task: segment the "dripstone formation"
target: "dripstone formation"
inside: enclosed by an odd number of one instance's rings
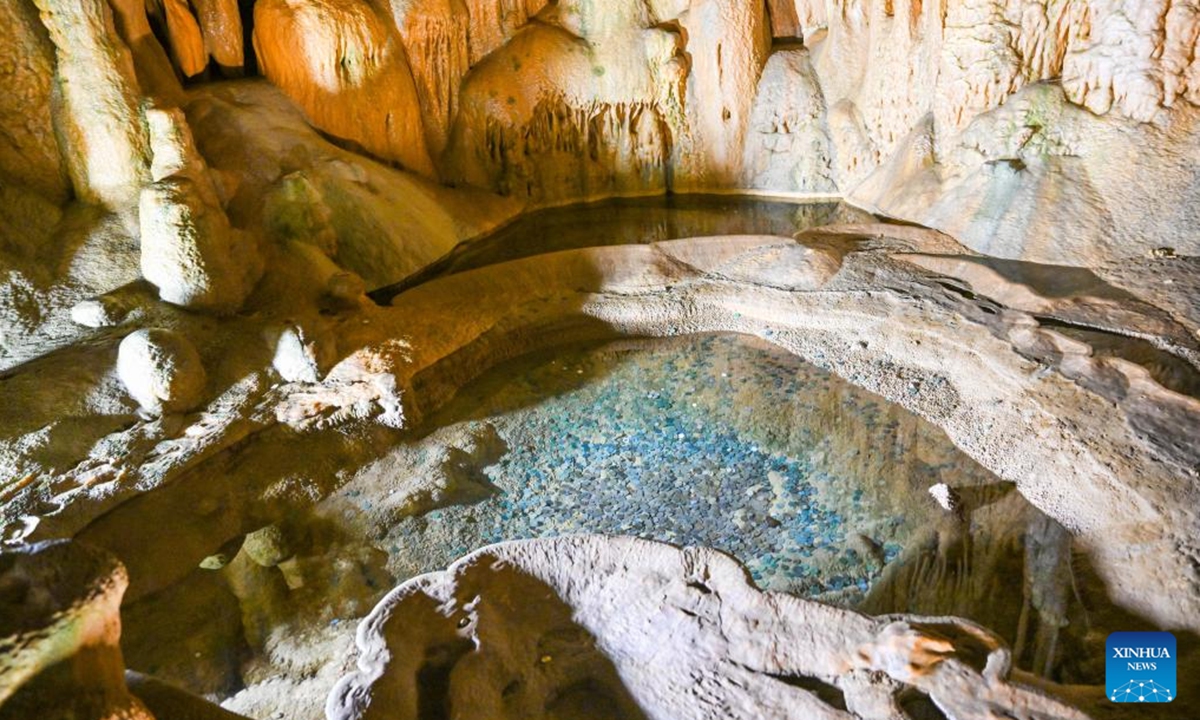
[[[1200,133],[1200,10],[1193,0],[163,0],[0,0],[0,678],[0,717],[65,718],[594,718],[1120,718],[1105,686],[1105,637],[1121,629],[1175,632],[1179,650],[1175,701],[1138,711],[1151,718],[1200,718],[1200,535]]]

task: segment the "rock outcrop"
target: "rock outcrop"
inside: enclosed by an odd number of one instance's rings
[[[255,4],[254,46],[263,73],[299,105],[315,126],[332,136],[348,142],[379,158],[399,163],[408,169],[427,176],[436,175],[425,142],[420,102],[406,55],[392,18],[365,0],[335,2],[331,0],[264,0]]]
[[[358,633],[359,669],[336,686],[325,709],[328,720],[364,720],[383,717],[418,718],[433,706],[451,715],[522,719],[576,717],[587,708],[603,717],[889,719],[903,716],[900,706],[933,705],[947,716],[964,720],[1003,717],[1084,720],[1086,714],[1012,676],[1009,649],[986,629],[956,618],[899,616],[874,618],[786,595],[762,593],[747,582],[745,570],[731,558],[708,549],[685,548],[621,537],[573,536],[503,543],[472,553],[444,571],[416,578],[392,591],[363,622]]]
[[[0,27],[4,28],[6,40],[0,47],[0,85],[4,90],[0,95],[0,183],[17,184],[57,201],[65,200],[70,190],[64,162],[55,141],[51,116],[51,100],[54,71],[54,50],[31,2],[24,0],[7,0],[0,4]]]
[[[139,102],[139,90],[130,53],[116,32],[112,12],[106,0],[36,0],[42,19],[56,50],[57,104],[54,111],[55,130],[76,194],[80,199],[114,209],[128,209],[136,206],[141,185],[149,178],[149,141]]]
[[[464,81],[444,167],[449,177],[543,203],[616,194],[625,195],[736,186],[742,167],[742,149],[759,74],[767,55],[769,36],[763,5],[722,0],[698,2],[620,3],[600,7],[588,2],[564,2],[545,9],[506,43],[471,68]]]

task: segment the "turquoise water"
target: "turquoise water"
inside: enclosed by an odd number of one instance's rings
[[[501,540],[589,532],[629,535],[725,550],[745,563],[759,586],[814,596],[837,591],[864,592],[917,528],[943,514],[926,492],[937,481],[970,486],[994,482],[995,478],[957,451],[939,430],[901,409],[755,338],[708,335],[668,341],[627,342],[532,357],[498,368],[466,389],[431,423],[436,428],[456,423],[491,424],[508,448],[483,474],[492,487],[485,499],[402,520],[392,533],[392,556],[401,558],[407,575],[440,568],[472,549]]]

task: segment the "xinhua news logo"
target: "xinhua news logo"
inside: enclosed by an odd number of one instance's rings
[[[1171,702],[1176,696],[1176,638],[1169,632],[1114,632],[1108,636],[1106,647],[1106,677],[1107,695],[1111,701],[1125,703]]]

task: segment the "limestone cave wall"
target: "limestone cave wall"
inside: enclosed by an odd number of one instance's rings
[[[615,194],[738,189],[784,194],[841,194],[882,213],[928,224],[965,239],[974,249],[1005,256],[1075,264],[1167,246],[1187,251],[1194,241],[1178,229],[1194,223],[1194,185],[1186,163],[1197,151],[1191,127],[1198,103],[1196,50],[1200,10],[1189,2],[994,0],[801,0],[763,4],[730,0],[598,3],[585,0],[551,3],[362,3],[359,11],[393,18],[395,24],[370,37],[329,19],[272,51],[267,46],[285,25],[263,6],[257,30],[269,77],[278,81],[320,128],[414,169],[546,205]],[[394,68],[377,72],[389,89],[415,83],[416,102],[372,90],[374,80],[354,76],[355,57],[395,54]],[[367,95],[378,117],[345,120]],[[300,46],[326,59],[304,64],[287,51]],[[402,143],[379,142],[400,125],[408,128]],[[421,135],[436,172],[418,158]],[[318,73],[332,62],[340,68],[336,80]],[[342,96],[319,96],[336,83]],[[1141,181],[1153,170],[1154,188]]]
[[[614,195],[745,189],[770,194],[845,196],[871,210],[939,228],[990,254],[1079,265],[1167,246],[1188,253],[1196,243],[1184,229],[1199,219],[1190,163],[1198,151],[1192,126],[1200,100],[1200,7],[1180,0],[943,0],[665,0],[598,3],[591,0],[285,0],[140,3],[121,1],[56,40],[58,62],[28,0],[5,0],[3,20],[17,41],[6,46],[0,76],[19,91],[0,101],[0,170],[10,179],[61,200],[68,169],[79,197],[113,203],[111,186],[138,185],[146,148],[133,126],[139,92],[160,105],[181,105],[180,83],[235,76],[255,67],[293,100],[314,126],[336,142],[435,180],[495,191],[535,206]],[[70,128],[95,108],[72,109],[73,55],[135,66],[107,70],[110,97],[87,131]],[[45,0],[42,16],[53,37],[66,6]],[[49,133],[52,77],[56,90],[58,141]],[[101,151],[106,153],[104,178],[83,167]],[[100,135],[102,125],[114,127],[105,139],[80,143],[80,134]]]
[[[346,607],[320,616],[319,662],[301,666],[273,649],[294,639],[273,614],[239,616],[212,632],[257,655],[252,664],[205,662],[156,636],[135,646],[219,678],[196,688],[248,686],[240,708],[305,687],[295,704],[314,708],[345,670],[351,636],[330,621],[364,616],[384,589],[382,531],[428,510],[407,483],[434,499],[492,454],[486,434],[442,441],[426,464],[386,456],[471,380],[503,360],[575,342],[725,331],[757,335],[919,414],[1056,524],[974,545],[963,503],[939,482],[945,522],[914,545],[915,567],[894,572],[872,611],[889,614],[910,599],[945,612],[977,611],[1016,629],[1013,658],[1050,677],[1068,605],[1111,594],[1114,618],[1196,634],[1200,603],[1196,570],[1200,405],[1200,235],[1200,134],[1199,0],[0,0],[0,386],[0,542],[76,537],[114,550],[129,563],[135,622],[165,611],[168,593],[196,608],[290,602],[338,586]],[[848,201],[810,230],[797,223],[818,204],[799,207],[787,230],[705,230],[667,237],[613,235],[577,247],[518,236],[519,253],[444,277],[463,241],[483,237],[527,210],[592,198],[669,193],[743,193]],[[116,700],[138,709],[116,648],[115,611],[126,573],[104,558],[84,558],[106,589],[98,641]],[[1008,651],[987,635],[988,678],[969,666],[927,682],[897,677],[883,696],[849,684],[846,697],[879,700],[885,718],[909,687],[991,689]],[[852,653],[886,644],[888,627],[849,613],[838,616],[868,644],[834,648],[866,674],[879,668]],[[1025,598],[996,600],[992,582],[1025,574]],[[272,560],[251,557],[252,536],[278,525]],[[1044,593],[1030,578],[1067,573],[1074,595]],[[1075,628],[1061,636],[1100,646],[1103,634]],[[747,592],[740,568],[727,567],[725,588]],[[356,481],[401,477],[360,497]],[[853,542],[872,560],[884,551],[865,535]],[[229,589],[202,574],[231,564]],[[543,236],[590,217],[575,209]],[[979,560],[1029,552],[1008,568]],[[295,551],[281,528],[306,524]],[[1069,564],[1086,556],[1081,593]],[[455,581],[447,574],[425,581],[450,592]],[[643,551],[676,564],[676,550]],[[750,611],[776,601],[748,594]],[[1035,695],[1005,706],[1037,707]],[[879,223],[862,209],[905,222]]]

